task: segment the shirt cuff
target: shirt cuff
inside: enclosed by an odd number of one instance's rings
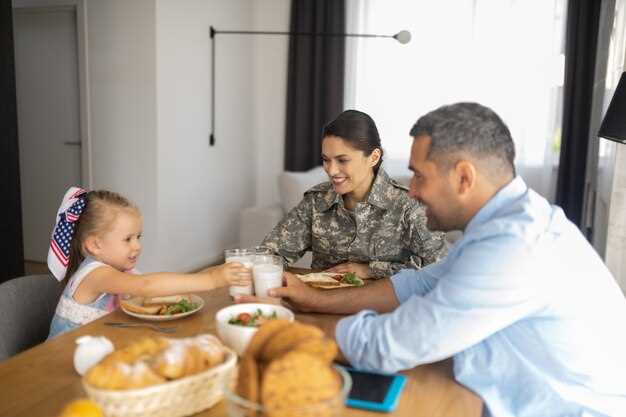
[[[384,261],[370,261],[369,264],[369,268],[372,274],[372,278],[378,279],[391,276],[392,274],[391,263]]]
[[[410,298],[415,293],[414,291],[415,281],[419,279],[416,275],[417,275],[417,271],[410,269],[404,269],[391,277],[391,285],[393,285],[393,289],[396,294],[396,297],[401,304]]]

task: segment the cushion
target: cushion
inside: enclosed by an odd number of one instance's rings
[[[412,175],[412,172],[408,168],[408,161],[403,159],[384,159],[382,165],[382,166],[390,177],[399,183],[407,187],[409,187]]]
[[[45,340],[48,335],[51,321],[55,311],[59,298],[64,287],[64,283],[60,283],[50,275],[31,275],[10,280],[0,284],[0,361]]]
[[[287,212],[297,205],[302,199],[305,191],[317,184],[329,180],[323,168],[320,166],[304,172],[292,172],[286,171],[281,173],[279,177],[279,190],[282,209]]]

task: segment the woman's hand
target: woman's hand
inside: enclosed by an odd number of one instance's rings
[[[328,272],[341,273],[354,272],[358,276],[363,279],[372,278],[372,272],[367,264],[349,262],[340,264],[326,270]]]
[[[252,284],[252,274],[250,269],[245,267],[244,265],[238,262],[229,262],[221,265],[209,268],[203,271],[210,274],[224,285],[245,286]]]

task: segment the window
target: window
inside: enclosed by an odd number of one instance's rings
[[[404,45],[384,39],[347,38],[346,89],[346,108],[354,108],[367,112],[377,123],[387,157],[408,160],[410,144],[409,130],[418,117],[442,105],[462,101],[475,101],[490,107],[500,115],[511,130],[516,146],[516,168],[531,187],[553,201],[559,155],[564,57],[563,53],[566,12],[566,0],[440,0],[425,1],[398,0],[348,0],[347,32],[390,34],[406,29],[412,33],[411,43]]]

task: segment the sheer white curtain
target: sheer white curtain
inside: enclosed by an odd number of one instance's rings
[[[406,29],[412,33],[411,43],[404,45],[385,39],[348,38],[347,50],[345,106],[367,112],[376,120],[388,158],[407,160],[410,146],[409,130],[418,117],[441,105],[462,101],[477,101],[494,109],[509,126],[516,144],[517,155],[516,164],[518,171],[534,189],[553,201],[559,154],[563,73],[563,49],[566,0],[439,0],[424,1],[404,0],[348,0],[348,32],[390,34]]]

